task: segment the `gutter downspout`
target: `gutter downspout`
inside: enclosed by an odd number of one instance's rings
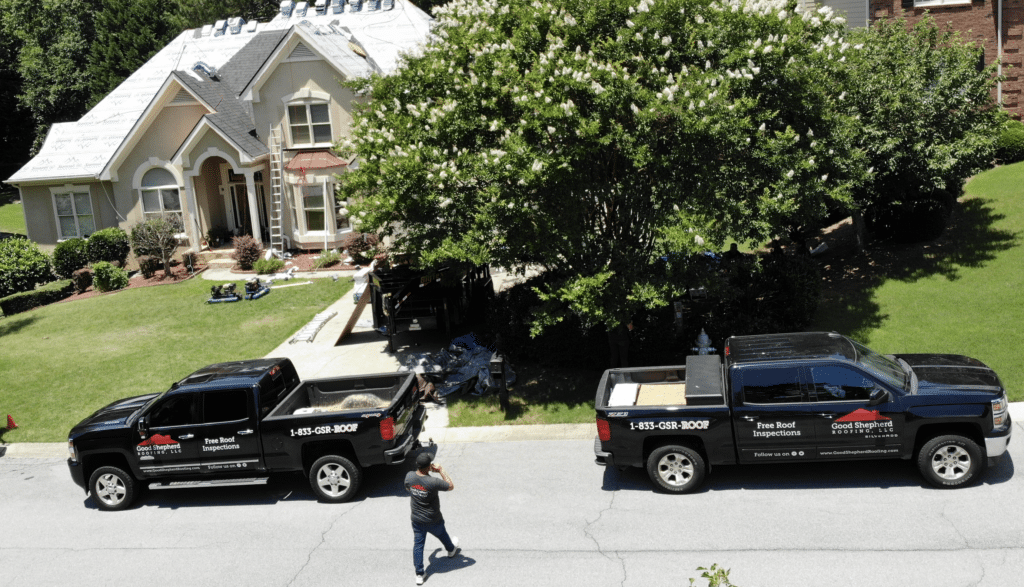
[[[998,22],[997,27],[997,75],[1001,78],[1002,74],[1002,57],[1003,53],[1002,32],[1002,16],[1003,0],[997,0],[998,8],[998,14],[997,18]],[[1001,108],[1003,107],[1002,98],[1002,81],[1001,80],[997,82],[997,102]]]

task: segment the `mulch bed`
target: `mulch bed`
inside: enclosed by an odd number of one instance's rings
[[[286,271],[294,266],[298,272],[321,272],[328,273],[340,271],[355,271],[361,268],[359,265],[347,264],[340,262],[328,267],[319,269],[314,269],[314,263],[320,253],[303,253],[294,255],[289,259],[285,259],[285,265],[282,271]],[[255,270],[242,270],[236,265],[231,270],[232,273],[241,274],[255,274]]]
[[[97,292],[92,285],[84,293],[77,293],[56,303],[61,303],[103,295],[110,294],[135,288],[180,283],[193,277],[203,271],[207,267],[200,265],[194,275],[184,266],[180,264],[172,268],[169,276],[162,270],[157,271],[154,276],[147,279],[137,272],[132,272],[127,288],[110,292]]]

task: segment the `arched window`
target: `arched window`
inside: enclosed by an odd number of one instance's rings
[[[177,182],[172,174],[168,170],[161,168],[155,168],[148,171],[143,177],[140,189],[144,215],[146,219],[157,217],[167,214],[176,214],[180,217],[182,213],[181,202]]]

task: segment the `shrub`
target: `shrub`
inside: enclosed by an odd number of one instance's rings
[[[89,236],[87,243],[88,259],[93,263],[104,261],[114,263],[120,267],[124,266],[130,252],[129,235],[122,229],[118,227],[110,227],[95,232]]]
[[[74,288],[71,280],[59,280],[41,286],[34,290],[14,294],[0,299],[0,310],[5,316],[9,316],[64,299],[72,295]]]
[[[189,251],[182,254],[182,263],[189,271],[194,272],[200,263],[200,258],[198,253],[191,251]]]
[[[38,283],[45,283],[51,280],[52,276],[49,257],[39,249],[36,243],[22,237],[14,237],[0,240],[0,298],[21,292],[32,290]]]
[[[75,271],[88,265],[89,259],[87,241],[81,238],[73,238],[61,242],[56,245],[53,254],[53,258],[54,272],[59,276],[66,279],[70,278]]]
[[[207,242],[211,247],[218,246],[222,243],[226,242],[233,236],[231,231],[222,225],[218,225],[210,228],[204,237],[207,241]]]
[[[76,293],[83,293],[93,284],[93,277],[91,269],[87,268],[82,268],[75,271],[72,275],[71,280],[74,286]]]
[[[144,278],[148,279],[153,277],[156,271],[160,269],[162,265],[161,259],[155,256],[149,255],[144,255],[137,258],[140,270]]]
[[[123,289],[128,286],[129,278],[127,272],[123,269],[117,267],[108,262],[102,261],[93,265],[94,277],[94,283],[96,290],[103,292],[114,291]]]
[[[233,237],[232,241],[235,250],[231,257],[238,262],[241,269],[246,270],[250,270],[263,253],[263,248],[260,242],[250,235],[242,235],[244,236]]]
[[[254,265],[255,273],[262,274],[272,274],[281,270],[284,266],[284,261],[280,259],[273,258],[269,259],[259,259]]]
[[[317,269],[325,268],[331,266],[340,262],[340,255],[337,251],[329,250],[323,250],[315,259],[314,264],[314,268]]]
[[[1004,164],[1009,164],[1024,160],[1024,123],[1013,119],[1009,119],[1004,123],[996,143],[996,157]]]
[[[370,257],[366,256],[378,243],[378,239],[374,234],[353,232],[347,234],[342,241],[342,247],[347,250],[349,256],[351,256],[355,263],[362,265],[370,262]]]
[[[160,217],[151,218],[142,223],[135,225],[131,231],[131,245],[137,258],[143,256],[155,256],[160,258],[164,266],[165,273],[169,275],[172,257],[178,246],[177,234],[184,230],[181,217],[176,214],[166,214]]]

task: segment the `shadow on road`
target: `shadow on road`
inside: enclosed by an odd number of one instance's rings
[[[861,461],[806,463],[788,463],[714,467],[696,493],[733,490],[786,490],[811,489],[920,487],[930,488],[918,471],[915,461],[891,460]],[[624,471],[609,467],[605,472],[602,489],[606,491],[630,490],[653,491],[655,487],[642,468],[630,468]],[[996,466],[987,469],[981,476],[980,484],[989,485],[1001,484],[1010,480],[1014,473],[1014,465],[1010,455],[1006,454]]]

